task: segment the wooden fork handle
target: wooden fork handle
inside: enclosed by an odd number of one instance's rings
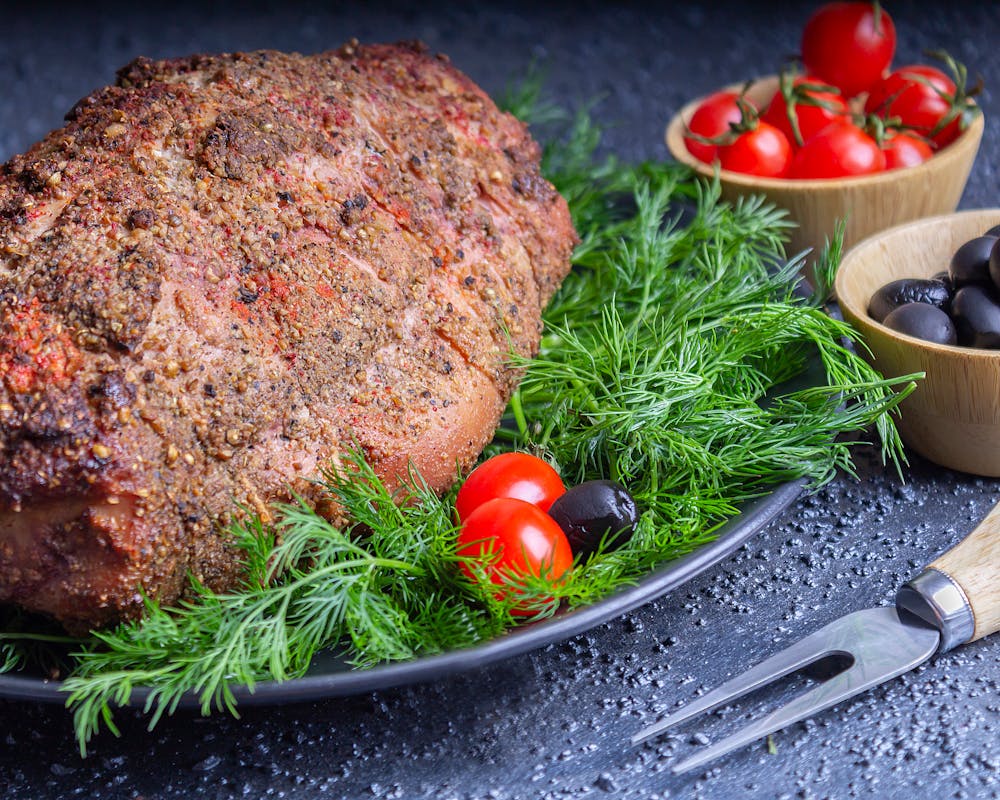
[[[932,562],[924,572],[901,589],[896,604],[911,611],[936,625],[942,633],[941,651],[946,650],[969,641],[977,640],[1000,630],[1000,503],[998,503],[981,523],[964,540]]]
[[[980,525],[961,542],[933,562],[930,567],[946,575],[962,589],[971,607],[975,621],[974,634],[970,641],[982,638],[1000,630],[1000,503],[990,511]]]

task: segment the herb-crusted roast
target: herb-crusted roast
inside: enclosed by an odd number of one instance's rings
[[[531,355],[540,341],[540,311],[567,271],[575,237],[565,202],[539,174],[539,150],[521,123],[499,110],[469,78],[416,45],[350,46],[308,57],[270,52],[133,62],[119,73],[117,84],[87,96],[69,113],[67,125],[0,168],[0,600],[51,615],[75,631],[139,614],[142,591],[169,603],[180,596],[189,574],[216,588],[233,581],[236,563],[221,531],[236,503],[262,512],[293,489],[315,500],[309,478],[340,451],[356,443],[390,484],[412,462],[435,488],[445,489],[487,443],[517,379],[506,363],[510,352]]]

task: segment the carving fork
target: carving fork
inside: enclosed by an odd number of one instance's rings
[[[838,619],[634,735],[630,741],[635,746],[703,712],[713,710],[781,678],[831,656],[849,666],[777,710],[671,767],[676,774],[697,768],[729,752],[808,717],[919,666],[936,652],[944,652],[1000,630],[1000,504],[996,505],[976,529],[897,592],[896,606],[860,610]]]

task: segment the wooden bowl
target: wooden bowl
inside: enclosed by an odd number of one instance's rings
[[[869,301],[876,290],[890,281],[902,278],[926,278],[947,269],[952,255],[960,245],[1000,223],[1000,208],[956,213],[906,223],[870,237],[846,254],[836,275],[835,288],[843,317],[861,332],[872,353],[864,355],[886,378],[921,372],[927,375],[900,407],[899,430],[905,443],[929,460],[952,469],[992,477],[1000,477],[1000,351],[941,345],[906,336],[876,322],[866,314]]]
[[[957,208],[982,138],[984,123],[982,114],[956,140],[921,165],[867,176],[832,179],[804,180],[762,178],[719,169],[722,197],[730,201],[747,194],[763,194],[774,204],[787,210],[799,227],[790,233],[789,255],[810,248],[818,252],[833,235],[838,219],[846,218],[845,249],[878,231],[912,219],[951,212]],[[687,123],[704,97],[686,104],[666,128],[666,143],[673,157],[707,178],[714,177],[716,166],[702,162],[690,154],[683,141]],[[754,81],[746,96],[757,105],[764,106],[777,89],[778,78],[771,76]],[[742,85],[725,87],[738,92]]]

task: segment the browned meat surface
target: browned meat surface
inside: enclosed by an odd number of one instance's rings
[[[309,57],[268,52],[135,62],[120,71],[117,83],[84,99],[70,113],[67,125],[0,168],[0,600],[51,615],[74,631],[139,614],[141,590],[168,603],[179,597],[189,573],[216,588],[233,581],[234,561],[221,530],[238,503],[261,512],[292,488],[314,499],[309,476],[354,441],[390,483],[411,460],[433,486],[443,490],[488,440],[517,378],[505,365],[510,350],[530,355],[540,339],[540,310],[567,271],[575,237],[564,200],[538,174],[539,149],[519,122],[498,110],[481,90],[446,61],[411,45],[351,46]]]

